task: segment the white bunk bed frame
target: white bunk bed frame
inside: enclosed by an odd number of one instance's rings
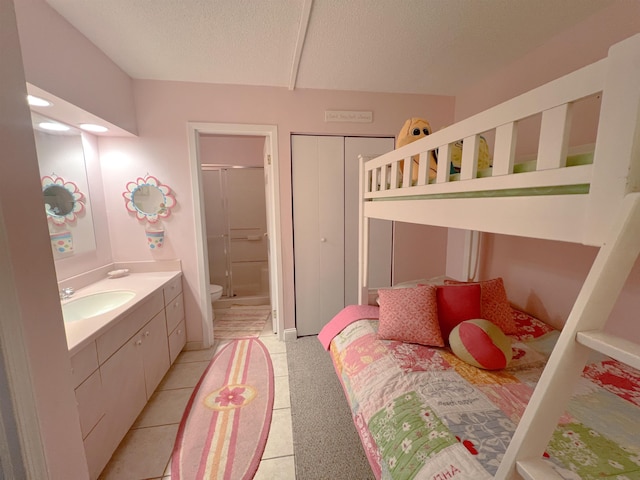
[[[640,370],[640,345],[605,333],[603,329],[627,278],[640,252],[640,68],[640,35],[636,35],[611,47],[606,58],[394,151],[369,161],[360,160],[360,243],[359,302],[364,305],[368,300],[367,272],[369,220],[374,218],[581,243],[601,247],[498,470],[495,478],[555,479],[560,477],[542,461],[542,456],[591,351],[598,351]],[[572,105],[579,99],[602,93],[593,164],[566,167]],[[542,117],[536,171],[513,174],[517,126],[519,121],[540,113]],[[589,183],[588,193],[456,198],[461,193],[534,187],[553,187]],[[496,129],[492,177],[476,178],[480,134]],[[450,144],[464,138],[460,181],[449,181]],[[439,150],[436,182],[427,183],[428,152]],[[419,155],[418,181],[412,186],[410,168],[401,169],[400,162],[410,166],[413,155]]]

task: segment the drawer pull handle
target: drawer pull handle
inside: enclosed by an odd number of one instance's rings
[[[149,330],[148,332],[147,330],[144,334],[144,336],[149,336],[150,334]]]
[[[142,340],[138,340],[134,343],[138,346],[142,345],[143,341],[142,343]]]
[[[177,332],[178,335],[182,334],[182,330],[180,328]]]

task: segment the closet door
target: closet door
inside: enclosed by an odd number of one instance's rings
[[[376,157],[393,150],[395,145],[394,137],[345,137],[345,144],[345,285],[345,305],[358,304],[358,246],[359,236],[358,232],[359,218],[359,155],[365,156]],[[392,275],[393,221],[371,219],[370,224],[368,278],[368,287],[387,287],[391,285]]]
[[[296,327],[298,336],[315,335],[344,306],[344,137],[292,135],[292,182],[293,204],[296,318]]]

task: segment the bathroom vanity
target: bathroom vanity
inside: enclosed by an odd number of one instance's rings
[[[103,279],[79,290],[69,300],[63,300],[63,312],[69,303],[108,292],[135,292],[133,298],[106,312],[79,320],[65,321],[67,340],[71,357],[72,373],[84,445],[91,479],[97,478],[185,344],[186,339],[182,287],[182,275],[180,271],[164,272],[133,273],[118,279]]]

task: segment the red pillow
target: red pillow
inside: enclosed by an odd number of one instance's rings
[[[437,300],[438,318],[442,336],[447,343],[451,332],[457,325],[466,320],[481,318],[481,286],[478,284],[462,284],[458,285],[437,286]]]
[[[431,285],[410,288],[394,289],[382,289],[378,291],[380,308],[379,313],[379,319],[378,338],[442,347],[444,343],[438,322],[436,291],[436,287]]]
[[[503,279],[499,277],[494,279],[477,282],[470,282],[466,283],[453,280],[445,280],[445,285],[475,284],[479,284],[481,288],[481,314],[480,318],[487,319],[496,325],[506,334],[517,334],[517,327],[512,308],[508,300],[504,286]]]

